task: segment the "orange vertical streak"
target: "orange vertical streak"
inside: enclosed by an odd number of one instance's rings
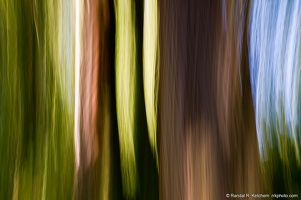
[[[98,155],[98,149],[97,122],[98,98],[98,82],[99,60],[99,32],[98,9],[98,0],[86,0],[84,3],[85,8],[83,26],[83,55],[82,53],[83,60],[81,64],[81,122],[81,136],[82,140],[81,142],[82,158],[85,160],[82,160],[84,167],[88,167],[91,163],[91,162],[95,162]]]

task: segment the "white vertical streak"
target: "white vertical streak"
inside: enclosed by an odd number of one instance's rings
[[[75,110],[74,131],[75,152],[76,171],[77,171],[80,163],[80,134],[80,126],[80,109],[79,111],[80,105],[80,64],[81,60],[80,41],[81,36],[80,25],[80,15],[81,17],[80,8],[80,1],[82,0],[76,0],[75,11],[76,19],[75,17],[76,22],[75,29]]]

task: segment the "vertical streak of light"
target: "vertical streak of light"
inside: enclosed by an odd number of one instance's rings
[[[75,5],[76,24],[75,27],[75,111],[74,132],[75,152],[75,156],[76,170],[77,172],[80,162],[80,134],[80,126],[80,109],[79,111],[80,105],[80,93],[79,95],[80,89],[80,84],[79,86],[80,78],[80,63],[81,59],[80,42],[81,35],[80,24],[80,15],[81,17],[80,8],[80,1],[82,0],[76,0]]]
[[[296,75],[300,69],[300,65],[297,61],[300,41],[300,23],[298,20],[301,15],[301,6],[298,1],[264,2],[259,2],[255,1],[252,3],[250,27],[250,67],[253,97],[255,99],[256,113],[256,121],[258,140],[261,152],[263,147],[263,133],[267,134],[267,137],[270,143],[274,135],[269,131],[264,131],[265,121],[269,130],[278,123],[279,129],[276,134],[278,135],[287,131],[290,138],[294,143],[298,160],[299,156],[297,134],[296,129],[299,124],[296,113],[297,109],[297,98],[300,94],[295,84],[298,78]]]
[[[158,38],[158,21],[157,0],[145,0],[144,15],[143,45],[143,73],[144,87],[145,105],[149,136],[150,143],[157,162],[157,170],[158,168],[158,159],[156,139],[157,117],[157,106],[158,86],[157,82],[159,81],[159,72],[157,64],[157,56],[158,48],[157,50]]]
[[[135,130],[135,116],[136,94],[135,90],[136,84],[136,49],[135,26],[135,7],[132,1],[122,0],[115,1],[116,9],[116,83],[116,99],[117,117],[119,134],[120,154],[121,160],[122,182],[124,194],[128,198],[134,197],[136,192],[136,183],[137,171],[136,166],[134,134]]]

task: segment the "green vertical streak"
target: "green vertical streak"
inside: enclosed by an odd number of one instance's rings
[[[18,41],[17,43],[18,35],[17,12],[15,2],[7,0],[1,0],[0,3],[0,78],[0,197],[4,199],[11,199],[14,186],[14,176],[18,174],[17,166],[19,165],[20,156],[19,153],[21,144],[19,139],[21,136],[23,117],[23,111],[21,107],[21,90],[22,86],[20,80],[21,75],[17,68],[18,64]]]
[[[73,91],[73,79],[66,79],[65,68],[69,65],[71,73],[67,75],[72,77],[73,54],[66,56],[66,49],[73,52],[73,36],[62,17],[63,1],[65,4],[64,11],[70,14],[65,17],[72,19],[72,1],[52,0],[41,1],[35,0],[0,0],[0,80],[1,84],[0,97],[0,199],[71,199],[73,195],[74,162],[73,133],[73,109],[70,104],[68,91]],[[70,43],[63,43],[63,39],[69,39]],[[70,38],[66,38],[67,31]]]
[[[131,198],[134,197],[137,189],[136,183],[137,175],[134,141],[135,123],[135,109],[134,111],[136,100],[135,88],[136,82],[136,50],[135,23],[135,15],[134,4],[132,1],[120,0],[115,0],[116,22],[116,91],[117,113],[119,136],[121,162],[121,166],[123,185],[124,193],[127,198]]]
[[[285,120],[283,102],[280,100],[279,105],[281,116],[276,118],[275,122],[270,125],[267,125],[266,121],[262,121],[263,127],[262,131],[264,135],[263,141],[264,143],[264,159],[262,162],[262,166],[263,174],[265,178],[265,183],[268,190],[272,193],[284,194],[285,193],[295,193],[301,189],[301,168],[298,154],[301,150],[300,145],[300,140],[290,136],[288,127]],[[300,135],[300,130],[296,129],[298,135]],[[271,138],[268,137],[270,134]]]
[[[47,0],[45,9],[46,13],[45,23],[46,47],[46,60],[47,80],[46,82],[48,90],[47,98],[49,101],[47,116],[48,114],[48,128],[46,128],[49,135],[47,137],[47,145],[48,159],[46,168],[46,181],[44,178],[45,190],[45,195],[46,199],[71,199],[73,195],[74,163],[73,129],[74,117],[73,118],[74,113],[72,104],[73,100],[69,101],[70,96],[73,97],[73,93],[69,94],[69,91],[74,91],[72,79],[66,79],[66,72],[69,67],[68,77],[72,77],[73,74],[74,56],[67,56],[68,51],[73,51],[74,37],[68,28],[69,23],[71,23],[73,8],[71,0],[66,1],[58,0]],[[62,14],[66,13],[70,14],[66,16]]]
[[[144,12],[143,49],[143,72],[144,88],[145,104],[148,129],[150,143],[157,162],[157,169],[159,169],[158,164],[157,141],[156,137],[157,133],[157,115],[158,93],[159,72],[158,63],[158,11],[157,0],[145,0],[144,8]]]

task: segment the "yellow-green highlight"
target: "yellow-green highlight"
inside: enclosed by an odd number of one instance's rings
[[[144,5],[144,19],[143,42],[143,69],[144,91],[145,101],[146,113],[148,129],[150,143],[153,153],[156,158],[157,165],[157,169],[159,169],[158,164],[157,141],[156,134],[157,136],[157,114],[158,92],[159,73],[158,62],[158,9],[157,0],[145,0]]]
[[[137,189],[136,181],[137,173],[134,142],[135,122],[135,111],[136,97],[135,91],[136,79],[136,47],[135,24],[135,13],[133,1],[121,0],[115,0],[116,28],[116,101],[119,136],[121,163],[121,167],[123,191],[126,198],[134,197]]]

